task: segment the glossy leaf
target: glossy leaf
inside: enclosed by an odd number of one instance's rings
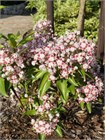
[[[75,80],[74,77],[70,78],[69,76],[68,81],[75,86],[79,86],[78,85]]]
[[[45,135],[43,134],[39,134],[38,136],[38,140],[45,140]]]
[[[62,131],[60,126],[58,125],[57,124],[56,133],[61,137],[63,137]]]
[[[80,102],[80,106],[83,111],[84,108],[84,102]]]
[[[29,36],[25,38],[20,41],[17,46],[19,47],[19,46],[23,45],[28,42],[32,40],[32,38],[33,37]]]
[[[62,94],[60,97],[60,98],[63,103],[66,104],[66,102]]]
[[[86,76],[85,71],[83,68],[81,71],[81,74],[84,80],[86,80]]]
[[[69,96],[69,91],[67,87],[67,80],[61,80],[57,81],[57,84],[56,84],[58,88],[62,94],[64,100],[67,101]]]
[[[15,48],[17,44],[16,40],[15,39],[15,35],[11,34],[8,34],[8,41],[7,41],[12,48]]]
[[[91,103],[89,102],[85,104],[87,105],[86,106],[89,113],[93,112],[92,111],[91,107]]]
[[[11,86],[12,85],[9,81],[5,80],[5,88],[6,92],[8,92]]]
[[[36,112],[33,108],[33,110],[29,110],[24,113],[24,115],[26,115],[30,116],[31,115],[32,116],[36,114]]]
[[[0,32],[0,39],[2,39],[2,38],[6,40],[8,40],[8,38],[2,34]]]
[[[5,80],[4,79],[0,77],[0,94],[3,96],[8,96],[6,92],[5,85]]]
[[[35,77],[32,82],[34,82],[42,77],[46,72],[47,71],[40,71],[42,70],[38,71],[38,72],[35,76]]]
[[[74,100],[76,100],[78,98],[78,94],[77,92],[74,96]]]
[[[75,86],[73,85],[72,84],[69,88],[70,92],[74,95],[75,95]]]
[[[45,85],[46,81],[48,81],[49,73],[47,73],[49,72],[45,73],[43,77],[39,86],[39,92],[42,90],[44,85]]]
[[[51,81],[46,81],[46,82],[43,87],[41,91],[40,92],[40,96],[43,96],[50,87],[51,85]]]

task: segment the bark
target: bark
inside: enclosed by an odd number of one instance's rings
[[[103,58],[105,55],[104,56],[105,51],[104,53],[105,41],[105,1],[103,0],[101,1],[101,5],[100,18],[100,23],[99,28],[98,39],[97,52],[97,58],[101,59],[102,61],[103,59]]]
[[[54,33],[54,11],[53,0],[46,0],[47,8],[47,19],[51,21],[53,33]]]
[[[78,18],[77,29],[79,32],[80,30],[80,35],[83,36],[84,34],[84,22],[85,10],[86,0],[80,0],[80,5]]]

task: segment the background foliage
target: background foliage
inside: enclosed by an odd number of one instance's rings
[[[77,21],[79,9],[79,0],[54,0],[54,9],[55,27],[55,33],[57,33],[59,35],[64,34],[65,31],[68,30],[72,31],[76,30],[77,26]],[[99,24],[99,15],[100,7],[99,0],[87,0],[86,2],[86,6],[85,21],[84,36],[88,39],[94,39],[92,40],[97,41],[97,36]],[[26,8],[34,8],[34,6],[37,10],[37,12],[33,17],[35,23],[39,20],[46,18],[46,4],[45,0],[38,0],[34,1],[36,0],[26,0],[29,2]]]

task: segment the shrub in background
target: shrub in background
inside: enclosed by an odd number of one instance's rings
[[[77,27],[77,21],[79,10],[79,0],[60,0],[54,0],[54,10],[55,28],[55,34],[56,32],[59,36],[65,33],[66,30],[74,31]],[[86,1],[86,8],[85,21],[84,36],[88,39],[92,39],[96,42],[97,41],[97,37],[99,22],[99,0],[95,0],[91,1]],[[37,14],[33,15],[33,20],[34,20],[36,24],[36,22],[41,19],[45,19],[47,14],[46,13],[46,4],[45,0],[36,1],[28,0],[29,2],[28,6],[26,7],[36,7],[37,11]]]

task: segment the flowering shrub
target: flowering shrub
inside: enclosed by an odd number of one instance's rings
[[[31,116],[31,122],[33,130],[39,135],[42,140],[47,135],[51,135],[55,130],[62,137],[62,133],[60,125],[60,116],[61,112],[65,112],[67,108],[65,108],[68,103],[70,98],[74,99],[74,101],[78,101],[78,104],[80,104],[81,109],[87,108],[88,112],[91,113],[91,104],[97,100],[100,95],[102,90],[103,84],[101,80],[98,75],[100,68],[95,57],[95,44],[91,41],[89,41],[79,36],[79,32],[66,32],[64,36],[58,37],[52,34],[51,26],[49,21],[41,21],[36,24],[33,29],[34,33],[30,36],[26,36],[23,40],[17,39],[20,38],[12,34],[8,34],[8,38],[2,35],[1,34],[1,38],[5,38],[8,43],[4,43],[4,44],[0,46],[0,93],[3,95],[7,95],[6,92],[8,91],[13,94],[18,98],[19,102],[18,104],[22,106],[25,115]]]

